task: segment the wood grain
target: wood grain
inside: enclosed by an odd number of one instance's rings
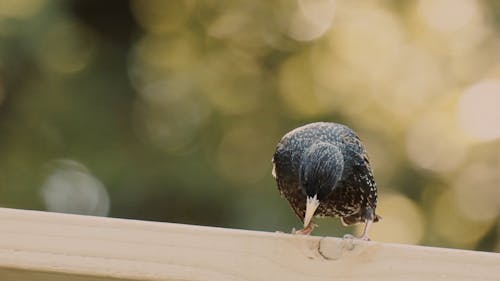
[[[97,281],[110,280],[232,280],[344,280],[348,281],[367,280],[425,280],[456,281],[465,280],[500,281],[500,254],[350,240],[326,237],[308,237],[283,234],[197,226],[94,217],[0,208],[0,281],[33,280],[93,280]]]

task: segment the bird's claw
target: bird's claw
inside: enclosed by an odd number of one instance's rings
[[[306,235],[310,235],[313,230],[319,226],[316,224],[311,222],[308,226],[302,229],[298,230],[297,231],[294,227],[291,232],[293,234]]]
[[[312,231],[312,229],[306,229],[308,228],[297,230],[294,229],[296,228],[293,228],[291,234],[300,235],[310,235],[310,234]]]
[[[370,241],[370,238],[366,236],[358,237],[355,236],[350,234],[345,234],[343,237],[343,239],[350,239],[357,240]]]
[[[356,239],[356,237],[350,234],[345,234],[343,237],[343,239]]]

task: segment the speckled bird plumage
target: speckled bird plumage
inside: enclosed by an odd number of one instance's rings
[[[273,158],[273,175],[276,179],[279,191],[289,202],[292,208],[299,218],[304,221],[307,197],[316,196],[320,204],[315,211],[314,216],[331,216],[340,217],[344,225],[348,225],[360,222],[376,222],[379,218],[375,213],[377,202],[377,189],[368,158],[366,150],[356,133],[346,126],[334,123],[320,122],[309,124],[295,129],[286,134],[277,145]]]

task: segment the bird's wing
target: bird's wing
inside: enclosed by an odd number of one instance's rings
[[[349,159],[352,163],[353,174],[354,180],[357,184],[363,197],[372,208],[375,208],[377,204],[377,189],[376,185],[370,164],[366,153],[356,153],[358,152],[348,150]]]

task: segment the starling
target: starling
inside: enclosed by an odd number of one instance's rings
[[[377,190],[365,147],[354,131],[344,125],[325,122],[318,122],[305,125],[288,132],[277,145],[272,161],[273,165],[272,173],[277,182],[278,190],[289,202],[294,211],[304,224],[304,228],[293,233],[310,234],[316,225],[311,220],[313,216],[321,217],[330,216],[340,217],[344,226],[359,223],[365,223],[364,231],[361,239],[368,240],[368,231],[372,222],[377,222],[380,218],[375,212],[377,201]]]

